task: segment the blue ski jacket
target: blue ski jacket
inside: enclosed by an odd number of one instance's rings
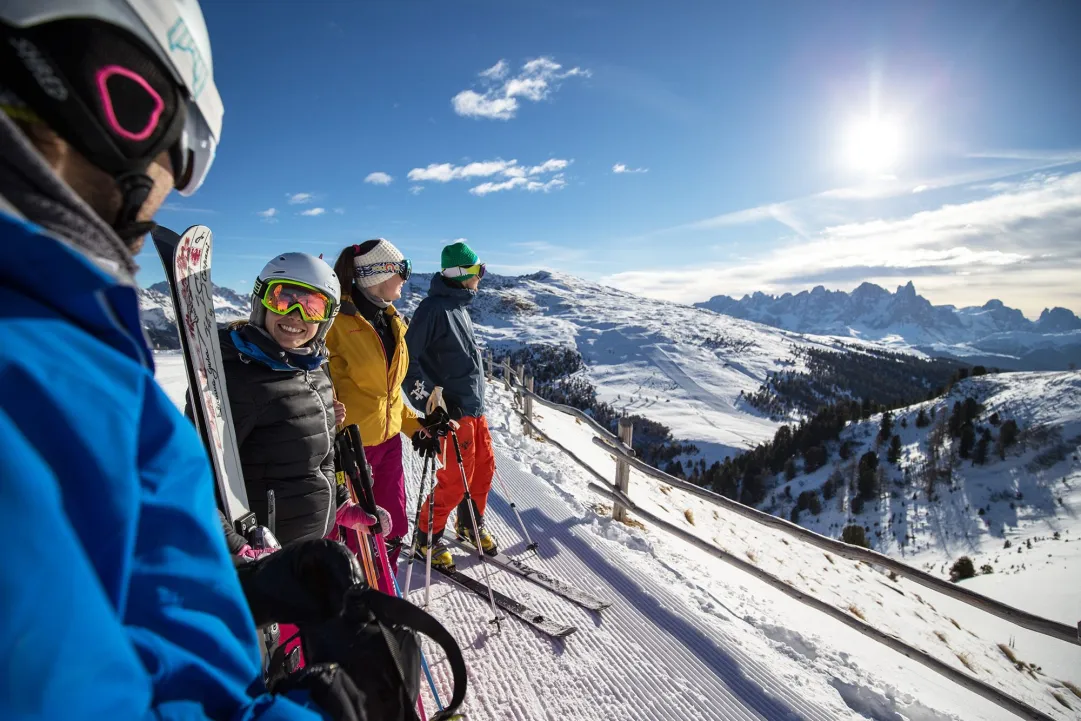
[[[28,719],[219,719],[231,721],[319,720],[325,717],[302,697],[295,700],[268,694],[263,684],[257,633],[230,559],[217,515],[211,470],[196,433],[154,380],[153,358],[141,329],[136,288],[120,282],[81,251],[16,215],[0,210],[0,469],[0,680],[0,717],[8,721]]]

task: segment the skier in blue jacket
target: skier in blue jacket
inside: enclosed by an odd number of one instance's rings
[[[336,665],[315,665],[270,692],[264,687],[256,624],[276,620],[283,603],[305,606],[316,578],[344,593],[353,577],[324,572],[343,551],[329,540],[284,549],[255,563],[242,590],[216,515],[213,477],[197,435],[154,380],[153,358],[140,325],[134,259],[155,213],[174,185],[184,194],[195,192],[209,168],[221,129],[222,105],[212,80],[209,37],[196,0],[4,0],[0,10],[0,302],[0,543],[5,557],[0,567],[0,719],[154,719],[303,720],[360,718],[357,688]],[[274,598],[275,589],[285,589],[293,599]]]

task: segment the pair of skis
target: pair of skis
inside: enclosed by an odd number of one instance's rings
[[[486,599],[490,592],[498,607],[549,637],[562,639],[574,633],[578,627],[561,624],[548,618],[545,614],[512,597],[490,588],[484,583],[458,570],[448,570],[433,566],[436,571],[453,583]],[[603,600],[570,584],[531,567],[519,560],[499,553],[485,556],[485,562],[516,574],[588,610],[599,611],[609,607],[611,603]],[[472,551],[476,548],[463,540],[456,540],[452,542],[461,548]]]

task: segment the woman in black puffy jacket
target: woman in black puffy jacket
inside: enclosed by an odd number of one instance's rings
[[[328,357],[324,339],[339,305],[338,282],[331,268],[321,259],[302,253],[286,253],[268,263],[255,282],[250,319],[220,331],[220,343],[229,399],[249,505],[262,525],[268,524],[268,491],[274,490],[276,505],[276,535],[281,542],[324,537],[333,530],[340,503],[335,478],[334,451],[335,426],[344,414],[344,408],[337,412],[327,365]]]

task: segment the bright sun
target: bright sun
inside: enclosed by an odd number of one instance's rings
[[[892,169],[899,158],[902,142],[901,132],[897,123],[881,117],[865,117],[853,121],[846,130],[845,139],[845,162],[852,169],[872,174],[882,174]]]

